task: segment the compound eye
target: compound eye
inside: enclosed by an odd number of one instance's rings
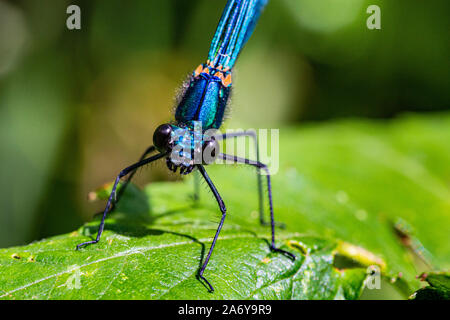
[[[172,126],[168,124],[163,124],[158,127],[155,131],[153,137],[153,142],[156,148],[161,152],[165,152],[169,150],[171,146],[171,140]]]
[[[203,163],[206,164],[210,164],[214,162],[219,154],[219,145],[217,141],[213,139],[204,142],[202,150]]]

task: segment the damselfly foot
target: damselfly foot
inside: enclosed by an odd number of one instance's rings
[[[77,245],[76,248],[76,250],[80,250],[83,247],[91,244],[95,244],[99,242],[99,240],[93,240],[91,241],[85,242]]]
[[[278,252],[282,254],[287,257],[288,257],[293,261],[297,260],[296,259],[296,256],[293,254],[289,252],[278,248],[274,246],[270,246],[272,247],[270,248],[272,252]]]
[[[197,277],[199,280],[203,280],[207,285],[209,288],[209,292],[212,293],[214,292],[214,288],[206,278],[202,275],[198,274]]]

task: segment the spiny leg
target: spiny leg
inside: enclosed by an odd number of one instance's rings
[[[221,197],[213,183],[209,177],[205,169],[202,165],[197,165],[197,167],[213,193],[215,197],[220,209],[222,213],[222,217],[218,227],[212,243],[207,256],[198,274],[199,278],[203,280],[209,287],[211,292],[215,291],[213,287],[209,282],[203,275],[212,253],[216,242],[220,232],[223,225],[226,214],[226,208],[224,203]]]
[[[243,131],[230,133],[226,133],[222,135],[217,137],[219,139],[224,140],[228,138],[234,138],[243,137],[247,136],[253,139],[256,152],[256,162],[259,163],[260,159],[259,146],[256,132],[252,130],[246,130],[248,131]],[[259,202],[259,219],[261,225],[268,226],[269,224],[264,217],[264,207],[263,190],[261,172],[261,168],[257,167],[256,166],[257,172],[256,171],[257,177],[258,190]],[[276,223],[275,225],[281,228],[285,228],[285,225],[282,223]]]
[[[291,253],[281,249],[277,248],[275,244],[275,225],[273,209],[272,198],[271,183],[270,174],[268,169],[266,165],[258,161],[257,162],[247,159],[241,158],[237,156],[224,154],[219,154],[219,158],[237,163],[246,164],[259,168],[265,171],[266,173],[268,188],[268,194],[270,210],[271,224],[272,237],[271,242],[271,251],[279,252],[289,257],[295,261],[295,256]]]
[[[136,169],[154,161],[158,160],[166,155],[161,153],[149,158],[140,161],[122,170],[116,178],[115,182],[113,186],[112,190],[106,205],[98,231],[96,239],[91,241],[85,242],[77,245],[77,250],[86,245],[93,244],[99,242],[101,235],[103,231],[106,217],[107,213],[110,212],[111,207],[116,191],[118,184],[121,178],[136,170]]]
[[[126,180],[123,182],[121,187],[117,193],[113,202],[112,205],[111,211],[113,210],[115,205],[120,199],[128,185],[131,180],[135,174],[137,170],[137,168],[135,168],[128,176]],[[144,153],[142,155],[138,161],[139,162],[143,161],[147,156],[156,150],[156,147],[152,145],[153,146],[148,147]]]

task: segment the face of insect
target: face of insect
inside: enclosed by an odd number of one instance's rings
[[[188,174],[193,170],[196,164],[202,164],[206,165],[215,162],[219,154],[219,145],[214,136],[210,136],[205,132],[197,131],[190,128],[174,126],[169,124],[163,124],[156,129],[153,136],[153,141],[156,148],[163,153],[167,153],[166,163],[169,169],[175,173],[179,167],[181,174]]]

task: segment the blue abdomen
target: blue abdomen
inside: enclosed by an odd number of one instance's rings
[[[220,80],[213,76],[203,74],[200,76],[192,79],[179,104],[176,109],[175,118],[178,123],[189,127],[193,126],[193,121],[198,121],[202,123],[202,130],[206,130],[212,128],[218,129],[222,123],[225,110],[227,105],[231,87],[224,87],[220,81]]]

